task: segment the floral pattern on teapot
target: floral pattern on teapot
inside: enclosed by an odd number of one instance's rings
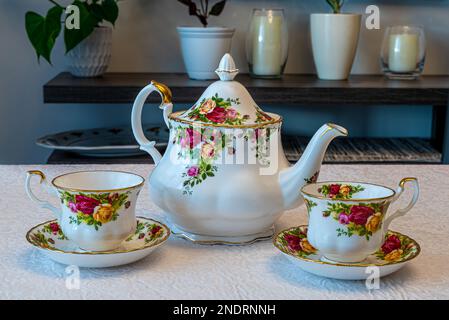
[[[80,225],[82,223],[93,226],[97,230],[105,223],[116,220],[119,216],[118,211],[123,206],[127,209],[130,207],[131,203],[128,199],[129,191],[125,193],[97,193],[85,194],[83,193],[75,194],[65,191],[64,192],[60,191],[62,203],[70,209],[73,214],[70,218],[70,224],[76,224]]]
[[[338,222],[342,227],[336,228],[337,236],[345,236],[350,237],[355,234],[359,236],[364,236],[368,241],[372,235],[379,230],[386,210],[385,202],[379,203],[373,203],[367,204],[361,203],[356,205],[348,204],[341,202],[335,203],[328,203],[328,207],[323,213],[323,217],[331,217]]]
[[[218,170],[218,165],[224,152],[231,156],[236,153],[235,138],[235,132],[226,133],[226,130],[213,129],[189,126],[189,127],[178,126],[173,143],[179,145],[178,159],[189,160],[184,172],[182,173],[183,195],[192,195],[194,187],[202,183],[207,179],[214,177]],[[255,155],[260,164],[269,165],[269,157],[268,153],[271,136],[275,130],[280,130],[273,128],[267,128],[265,129],[250,129],[241,131],[241,133],[236,137],[250,142],[251,147],[255,153]]]
[[[200,103],[199,106],[194,106],[192,111],[189,112],[187,116],[193,120],[199,120],[205,123],[221,124],[236,125],[240,125],[249,119],[249,115],[241,115],[238,111],[231,107],[233,103],[235,105],[241,104],[238,97],[234,99],[230,98],[225,99],[218,96],[218,92],[215,95],[208,99],[204,98]]]

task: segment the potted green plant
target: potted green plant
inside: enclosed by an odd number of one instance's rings
[[[344,2],[343,0],[326,0],[332,9],[333,13],[323,14],[311,14],[311,36],[313,55],[315,64],[319,78],[327,80],[342,80],[347,79],[350,73],[356,53],[361,22],[361,14],[341,13]]]
[[[181,49],[186,70],[190,78],[201,80],[214,79],[218,76],[214,72],[222,56],[226,53],[230,52],[232,39],[235,29],[224,27],[210,27],[208,21],[211,16],[219,16],[223,11],[226,4],[226,0],[216,2],[212,5],[209,0],[201,0],[197,1],[191,0],[177,0],[181,3],[188,7],[189,14],[196,17],[202,25],[201,27],[178,27],[177,29],[180,39]]]
[[[107,69],[111,58],[112,36],[112,28],[104,23],[110,23],[113,27],[118,17],[119,9],[117,4],[118,0],[75,0],[71,3],[71,7],[65,7],[56,0],[48,0],[52,5],[45,16],[31,11],[27,12],[25,18],[25,26],[28,37],[37,55],[39,61],[41,57],[51,64],[51,56],[56,40],[63,30],[65,49],[68,60],[68,69],[72,75],[80,77],[92,77],[102,75]]]

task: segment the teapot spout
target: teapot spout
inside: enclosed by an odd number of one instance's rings
[[[331,123],[327,123],[320,128],[314,135],[308,145],[299,161],[294,165],[280,172],[279,180],[284,202],[284,209],[286,210],[294,208],[301,204],[303,199],[299,190],[307,183],[316,182],[324,156],[330,142],[335,138],[341,136],[347,136],[348,132],[345,128]]]

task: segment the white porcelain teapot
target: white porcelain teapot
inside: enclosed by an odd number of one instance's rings
[[[140,147],[151,155],[156,165],[149,178],[149,190],[153,202],[165,211],[172,228],[192,240],[229,243],[250,242],[260,238],[272,235],[274,223],[285,210],[293,208],[304,202],[299,190],[306,183],[316,181],[327,146],[335,137],[347,135],[347,129],[333,124],[325,124],[316,132],[301,158],[295,165],[291,166],[285,157],[281,142],[281,116],[261,110],[244,87],[238,82],[233,80],[238,72],[231,56],[227,53],[222,59],[216,72],[221,79],[210,85],[196,103],[188,111],[172,112],[171,91],[164,85],[153,81],[140,92],[135,101],[132,112],[132,129]],[[163,111],[164,119],[170,130],[170,140],[164,157],[156,150],[155,143],[146,139],[142,130],[141,115],[146,98],[155,90],[163,98],[160,107]]]

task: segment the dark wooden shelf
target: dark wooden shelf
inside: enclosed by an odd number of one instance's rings
[[[407,163],[436,164],[441,163],[442,154],[433,147],[429,140],[417,138],[341,138],[333,141],[330,145],[325,155],[324,162],[333,164],[338,163],[375,163],[402,164]],[[49,164],[112,164],[116,163],[125,164],[151,164],[153,162],[150,156],[146,154],[134,156],[107,158],[98,158],[83,156],[77,154],[59,151],[54,151],[50,156],[47,162]],[[308,143],[311,138],[285,136],[283,139],[283,146],[287,159],[293,163],[299,159]],[[165,151],[160,149],[162,153]]]
[[[288,74],[279,79],[272,80],[254,79],[246,74],[239,74],[236,79],[246,87],[258,104],[324,105],[377,105],[381,104],[396,105],[433,105],[432,134],[432,144],[438,151],[442,153],[443,163],[449,163],[449,128],[447,124],[449,120],[449,76],[422,76],[417,80],[409,81],[389,80],[381,75],[353,75],[346,81],[328,81],[320,80],[314,75],[302,75]],[[180,73],[107,73],[103,77],[93,78],[76,78],[67,73],[61,73],[44,85],[44,103],[118,103],[131,104],[140,90],[152,80],[156,80],[169,86],[173,93],[174,103],[192,103],[199,98],[204,90],[212,81],[198,81],[189,79],[186,74]],[[158,95],[150,95],[148,102],[159,103],[160,99]]]
[[[403,81],[389,80],[381,75],[353,75],[346,81],[330,81],[320,80],[314,75],[302,75],[288,74],[279,79],[269,80],[252,78],[246,74],[239,74],[236,79],[246,87],[258,104],[330,104],[402,104],[425,105],[446,105],[449,95],[449,76],[424,76],[415,81]],[[191,103],[198,99],[204,90],[213,81],[199,81],[189,79],[186,74],[180,73],[107,73],[103,77],[93,78],[76,78],[67,73],[61,73],[44,85],[44,103],[132,103],[140,90],[152,80],[156,80],[169,86],[173,93],[174,103]],[[157,94],[149,97],[148,102],[160,102]]]

